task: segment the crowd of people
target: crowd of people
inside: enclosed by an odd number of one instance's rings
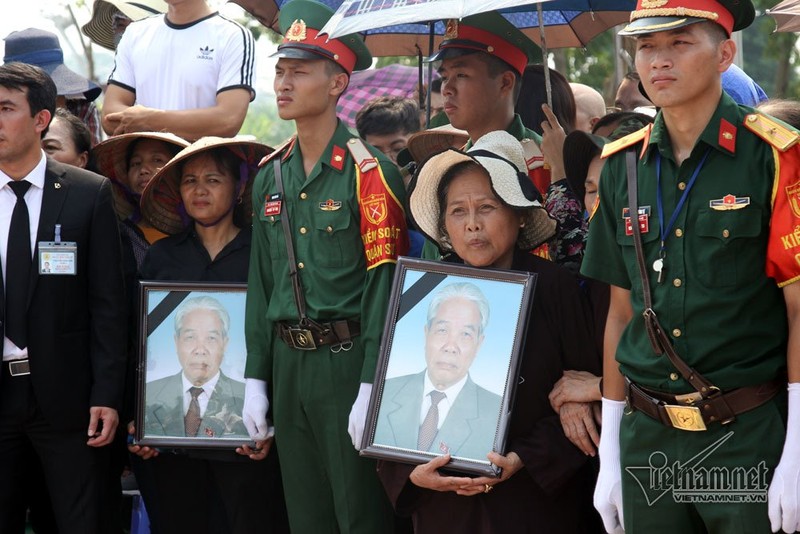
[[[383,95],[363,106],[352,133],[335,114],[353,72],[371,67],[373,57],[359,34],[332,39],[318,33],[334,12],[315,0],[290,0],[280,11],[274,86],[279,118],[294,123],[297,133],[276,148],[238,134],[254,96],[255,48],[251,32],[197,0],[96,0],[86,36],[117,53],[101,107],[94,106],[102,88],[65,67],[57,36],[34,28],[8,35],[0,75],[0,257],[2,264],[3,363],[0,378],[0,533],[74,533],[121,532],[121,481],[136,480],[153,533],[618,532],[793,532],[800,529],[800,229],[800,103],[771,99],[734,61],[737,49],[730,33],[747,27],[755,17],[751,0],[641,0],[621,34],[635,40],[635,70],[624,77],[609,108],[599,91],[536,63],[537,45],[496,11],[446,21],[446,33],[431,60],[436,69],[427,111],[413,100]],[[494,351],[485,334],[491,311],[485,293],[468,281],[436,289],[424,324],[425,369],[382,380],[378,362],[397,261],[401,255],[469,266],[479,279],[483,270],[519,270],[537,275],[502,450],[492,450],[493,439],[467,430],[493,424],[504,400],[470,371],[476,355]],[[246,358],[241,377],[221,370],[235,325],[225,305],[209,295],[174,303],[169,329],[180,371],[145,382],[139,281],[247,285],[243,327]],[[422,464],[369,459],[358,452],[373,441],[427,455]],[[487,460],[500,475],[471,477],[448,467],[453,457]],[[139,442],[142,436],[202,438],[163,448]],[[220,435],[242,438],[235,448],[203,447],[202,440]],[[367,428],[368,414],[383,397],[396,411],[375,416],[377,428]]]

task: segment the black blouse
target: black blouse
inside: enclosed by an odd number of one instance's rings
[[[242,229],[232,241],[227,244],[213,261],[192,227],[181,233],[159,240],[149,248],[140,270],[141,279],[148,280],[195,282],[247,282],[250,253],[251,228]]]

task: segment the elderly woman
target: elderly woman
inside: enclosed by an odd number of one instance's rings
[[[554,235],[555,223],[536,200],[534,188],[524,171],[526,162],[519,142],[507,133],[498,131],[482,136],[466,154],[452,149],[430,158],[418,171],[410,199],[411,216],[423,233],[439,245],[447,260],[482,268],[524,270],[538,275],[510,423],[506,451],[486,451],[488,460],[503,469],[501,478],[456,476],[444,471],[451,457],[447,453],[417,467],[382,461],[378,473],[399,514],[412,516],[416,533],[460,532],[588,532],[601,530],[592,506],[594,468],[587,457],[565,437],[559,419],[546,397],[565,369],[600,370],[589,327],[590,314],[574,277],[561,267],[528,252]]]
[[[181,151],[155,175],[142,194],[141,211],[144,218],[156,229],[169,235],[149,248],[141,268],[141,277],[147,280],[203,282],[246,282],[249,267],[252,211],[250,190],[258,161],[271,149],[247,137],[228,138],[204,137]],[[158,451],[148,447],[130,446],[130,451],[144,459],[155,481],[155,493],[144,496],[147,509],[157,508],[155,523],[159,532],[266,532],[271,533],[288,531],[277,458],[268,443],[258,452],[245,447],[233,451]],[[203,406],[204,391],[198,398]],[[188,487],[200,490],[189,492]]]

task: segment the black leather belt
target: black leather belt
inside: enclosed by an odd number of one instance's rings
[[[299,350],[315,350],[318,346],[327,345],[332,345],[331,349],[335,352],[342,350],[349,350],[352,346],[352,339],[360,334],[360,324],[353,321],[340,320],[324,323],[314,323],[306,325],[293,324],[282,322],[276,324],[277,335],[289,346]]]
[[[714,423],[726,424],[734,420],[736,415],[752,410],[772,399],[787,383],[783,380],[775,380],[758,385],[742,387],[725,393],[719,392],[703,398],[698,392],[680,395],[669,394],[648,389],[627,380],[628,390],[627,397],[629,406],[668,426],[689,431],[702,431],[707,429],[707,425]]]
[[[10,376],[23,376],[30,375],[30,365],[28,359],[18,359],[16,360],[11,360],[3,362],[7,369]]]

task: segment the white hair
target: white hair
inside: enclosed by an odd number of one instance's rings
[[[208,310],[216,313],[222,325],[222,336],[227,339],[230,326],[230,317],[228,312],[224,306],[215,298],[208,296],[200,296],[188,299],[182,302],[177,308],[174,321],[175,335],[179,337],[183,323],[184,317],[189,313],[196,310]]]
[[[449,300],[456,298],[464,299],[474,303],[477,306],[481,320],[480,325],[479,335],[483,334],[488,324],[490,312],[490,308],[489,303],[482,291],[474,284],[467,282],[455,283],[445,286],[436,292],[429,305],[427,317],[427,326],[430,327],[436,315],[441,304]]]

